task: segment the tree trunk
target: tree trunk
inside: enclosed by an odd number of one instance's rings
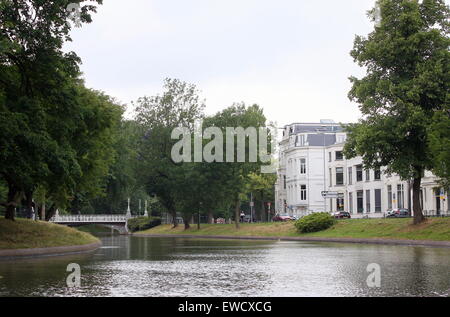
[[[34,218],[33,217],[33,192],[27,190],[25,193],[26,204],[27,210],[27,217],[30,219]],[[37,211],[35,210],[34,210],[35,212]]]
[[[55,215],[56,211],[57,207],[56,209],[56,204],[52,204],[49,210],[48,209],[48,213],[45,214],[45,221],[47,221],[47,222]]]
[[[189,217],[183,217],[184,226],[184,230],[189,230],[190,228],[190,220],[191,216]]]
[[[21,193],[19,189],[15,186],[12,184],[8,184],[8,190],[7,201],[8,199],[6,206],[5,219],[11,220],[14,221],[15,219],[15,213],[18,202],[21,198]]]
[[[235,223],[236,229],[239,229],[240,227],[240,210],[241,204],[240,199],[238,199],[236,200],[235,209]]]
[[[213,212],[214,211],[210,210],[208,212],[208,224],[212,224],[214,223]]]
[[[414,220],[414,224],[418,224],[422,223],[425,219],[425,218],[422,212],[422,208],[420,204],[420,197],[421,177],[421,173],[417,173],[419,174],[414,178],[413,183],[413,204]]]
[[[40,219],[40,220],[44,221],[45,219],[46,212],[46,208],[45,197],[44,200],[41,206],[39,215]]]
[[[176,212],[172,212],[170,213],[172,217],[173,225],[172,229],[177,228],[178,226],[177,217]]]

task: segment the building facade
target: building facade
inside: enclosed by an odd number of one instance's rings
[[[319,123],[299,123],[286,126],[283,131],[283,137],[279,145],[279,165],[277,181],[275,186],[276,204],[277,213],[284,213],[300,217],[315,212],[326,212],[347,211],[351,213],[354,218],[371,217],[384,217],[386,211],[394,209],[408,209],[412,211],[412,186],[410,182],[401,180],[397,175],[386,175],[385,169],[375,170],[365,170],[361,158],[346,159],[343,154],[343,149],[346,139],[346,134],[340,125],[335,123],[331,120],[323,120]],[[425,215],[441,215],[450,213],[450,205],[448,201],[448,193],[444,193],[437,183],[437,179],[431,172],[426,172],[422,181],[421,198],[422,207]],[[338,198],[325,199],[321,194],[325,191],[338,193]]]

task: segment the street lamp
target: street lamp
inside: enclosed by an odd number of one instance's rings
[[[128,204],[126,216],[127,218],[131,218],[131,214],[130,203],[130,198],[128,198]]]

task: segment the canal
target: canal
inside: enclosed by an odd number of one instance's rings
[[[103,247],[91,253],[54,257],[29,258],[17,260],[0,260],[0,296],[188,296],[253,297],[266,296],[271,297],[290,296],[450,296],[450,249],[418,247],[300,242],[222,240],[165,238],[149,238],[117,235],[102,237]],[[69,274],[66,267],[72,263],[80,264],[81,272],[81,288],[67,288],[66,281]],[[370,288],[367,283],[368,276],[367,267],[371,263],[379,264],[381,287]]]

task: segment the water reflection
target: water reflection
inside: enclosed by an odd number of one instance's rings
[[[122,236],[102,237],[103,247],[92,253],[59,257],[0,261],[0,296],[275,296],[447,296],[450,288],[450,250],[437,248],[296,242],[221,240],[160,238],[145,238]],[[66,268],[69,263],[79,263],[82,269],[82,288],[70,289],[65,286],[67,275]],[[366,282],[368,274],[365,269],[369,263],[379,263],[382,270],[382,287],[378,289],[368,289]]]

